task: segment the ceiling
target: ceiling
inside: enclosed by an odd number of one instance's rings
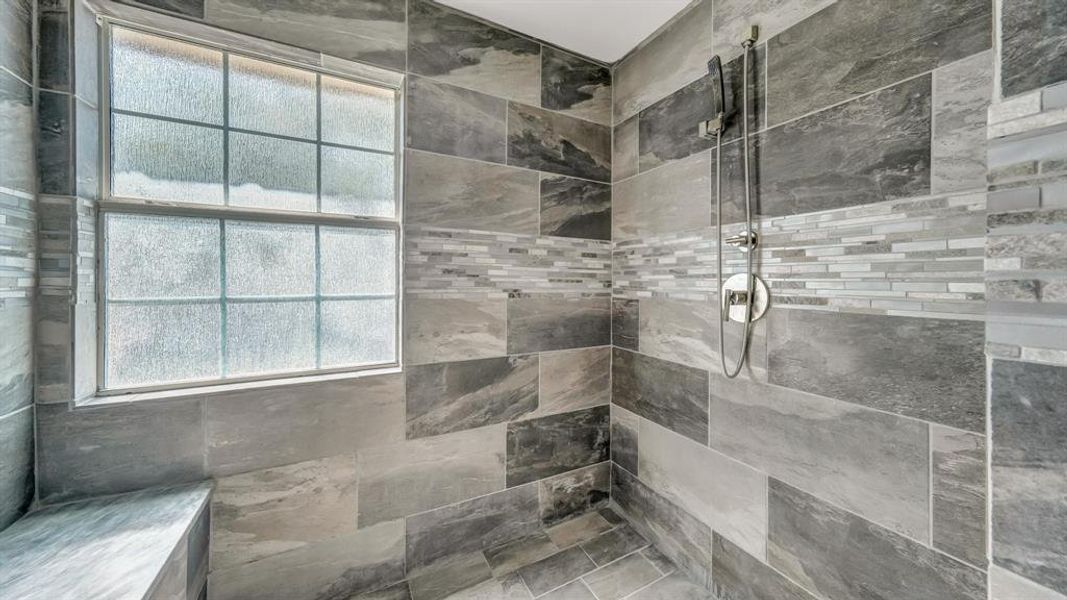
[[[691,0],[438,0],[438,2],[583,55],[608,63],[614,63],[689,4]]]

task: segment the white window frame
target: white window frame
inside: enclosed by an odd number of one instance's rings
[[[402,365],[403,262],[404,242],[403,230],[404,78],[400,76],[378,79],[372,77],[273,56],[252,48],[172,32],[138,22],[115,17],[101,16],[99,63],[100,175],[101,186],[96,218],[96,304],[98,312],[96,330],[96,397],[102,397],[161,392],[224,389],[231,385],[255,382],[289,384],[341,376],[399,369]],[[296,370],[257,375],[108,389],[104,387],[107,364],[106,345],[107,324],[105,219],[108,213],[203,218],[237,221],[251,221],[394,231],[396,237],[394,311],[395,356],[393,362],[343,367]],[[390,90],[395,93],[394,147],[394,194],[396,209],[394,218],[361,216],[315,212],[212,205],[114,196],[111,192],[111,47],[113,26],[223,52],[224,119],[222,125],[198,124],[227,132],[223,149],[223,190],[228,193],[229,132],[245,133],[229,126],[228,65],[231,54],[316,73],[317,129],[321,130],[321,79],[323,75]],[[323,142],[320,134],[314,142],[319,149],[325,146],[348,148],[353,147]],[[316,177],[321,186],[321,150],[316,155]],[[187,121],[154,115],[143,115],[153,119],[183,123]],[[287,136],[248,131],[253,134],[292,140]],[[356,72],[370,71],[357,63],[349,63]],[[234,39],[232,35],[218,30],[218,39]],[[225,261],[225,248],[221,248],[222,260]],[[316,291],[316,302],[321,302]]]

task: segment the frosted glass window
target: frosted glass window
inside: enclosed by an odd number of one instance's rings
[[[230,139],[229,184],[229,204],[233,206],[261,207],[274,209],[316,211],[316,144],[272,137],[232,132]]]
[[[215,379],[220,376],[220,305],[216,302],[207,304],[108,304],[106,311],[107,336],[106,341],[107,366],[106,381],[108,386],[117,388],[175,382]]]
[[[396,211],[395,193],[396,185],[394,172],[395,158],[392,154],[380,154],[327,146],[322,146],[322,212],[394,218]]]
[[[245,302],[229,304],[227,312],[227,373],[232,376],[241,376],[315,369],[316,359],[315,303],[311,301],[290,302]]]
[[[323,141],[338,144],[385,151],[394,151],[396,109],[396,95],[395,91],[326,76],[322,76],[322,117]]]
[[[382,363],[391,361],[396,353],[396,302],[390,299],[364,299],[360,300],[323,300],[322,305],[322,366],[328,367]]]
[[[231,55],[229,65],[230,123],[232,127],[314,140],[316,136],[316,75],[311,72],[253,59]]]
[[[396,236],[395,231],[331,227],[322,227],[321,232],[322,294],[360,295],[393,294],[396,288]]]
[[[310,225],[290,225],[270,223],[229,221],[226,226],[227,292],[228,296],[269,296],[312,295],[315,291],[315,227]]]
[[[113,114],[112,119],[112,174],[111,185],[113,194],[122,197],[153,199],[209,204],[223,204],[223,132],[217,129],[119,114]]]
[[[150,215],[136,215],[108,213],[105,218],[107,293],[108,299],[193,298],[220,298],[220,228],[218,220],[189,218],[183,219]]]

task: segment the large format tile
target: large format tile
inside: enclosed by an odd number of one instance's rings
[[[557,553],[560,549],[555,545],[546,533],[539,531],[531,535],[518,539],[484,551],[484,555],[495,577],[502,578],[514,573],[517,569]]]
[[[813,492],[868,519],[920,539],[929,536],[927,426],[922,423],[791,389],[716,376],[712,381],[710,413],[710,447],[790,484]]]
[[[611,335],[610,296],[561,297],[545,295],[508,298],[508,351],[513,354],[607,345]]]
[[[1021,598],[1028,600],[1067,600],[1067,595],[1060,594],[994,564],[989,565],[989,584],[991,600],[1013,600]]]
[[[420,77],[408,77],[406,134],[408,147],[438,153],[498,163],[505,163],[507,147],[507,102],[502,99]]]
[[[547,526],[607,505],[610,493],[610,465],[607,461],[553,477],[544,479],[539,482],[539,494],[541,519]]]
[[[831,4],[837,0],[719,0],[715,2],[714,19],[713,53],[721,56],[723,60],[729,60],[741,54],[742,50],[741,43],[745,36],[750,25],[755,24],[759,26],[759,40],[769,40],[823,8]]]
[[[1067,80],[1067,15],[1058,0],[1005,0],[1000,9],[1001,84],[1003,96],[1008,97],[1058,82]]]
[[[464,87],[534,105],[540,103],[541,95],[539,84],[541,68],[540,44],[475,20],[423,0],[413,0],[409,7],[409,42],[408,71]]]
[[[0,528],[5,528],[22,516],[29,507],[34,495],[34,409],[29,406],[17,412],[0,416]]]
[[[612,207],[612,232],[614,241],[681,232],[710,227],[714,218],[712,196],[712,153],[705,152],[684,159],[615,184],[613,188]]]
[[[623,523],[608,531],[603,533],[592,539],[580,544],[585,553],[599,566],[604,566],[622,557],[648,546],[649,542],[636,530],[627,523]]]
[[[536,409],[538,400],[538,357],[534,355],[496,358],[428,365],[415,365],[407,368],[407,438],[416,438],[475,428],[508,421]]]
[[[992,483],[993,560],[998,565],[1063,594],[1067,594],[1067,405],[1064,401],[1063,390],[1067,389],[1067,367],[994,360],[991,375]]]
[[[404,224],[460,229],[466,229],[534,235],[539,233],[539,191],[538,174],[527,170],[418,151],[407,151]]]
[[[201,402],[196,400],[169,400],[161,402],[145,402],[71,411],[67,404],[38,404],[37,409],[37,478],[39,499],[43,502],[56,502],[91,496],[121,493],[153,486],[196,481],[204,478],[204,432]]]
[[[585,514],[550,527],[545,530],[547,534],[557,547],[563,549],[591,540],[603,533],[612,529],[616,525],[604,516],[603,511],[599,511]]]
[[[612,313],[612,345],[634,351],[638,350],[639,320],[639,301],[635,300],[619,298],[613,298],[611,307]]]
[[[713,535],[712,562],[712,575],[713,589],[720,600],[815,600],[812,595],[755,557],[746,552],[716,531]]]
[[[986,584],[983,572],[955,560],[775,480],[770,480],[768,562],[774,567],[824,598],[893,598],[897,600],[961,599],[978,600],[986,598]]]
[[[30,0],[12,0],[5,3],[5,9],[3,14],[0,18],[0,66],[7,69],[25,81],[33,81],[33,62],[34,44],[33,37],[34,3]],[[610,92],[607,100],[610,104]]]
[[[838,103],[987,49],[991,46],[992,5],[984,0],[920,0],[901,11],[898,6],[876,0],[839,0],[768,41],[769,66],[768,110],[771,123],[775,124]]]
[[[618,600],[660,578],[661,574],[651,562],[639,553],[635,553],[603,567],[582,577],[584,581],[599,600]]]
[[[989,50],[934,71],[933,91],[933,134],[931,188],[933,193],[937,193],[986,187],[986,144],[987,111],[993,95],[993,51]]]
[[[676,573],[663,578],[629,596],[626,600],[713,600],[713,594],[704,587],[696,584],[686,577]]]
[[[611,366],[611,349],[606,346],[542,353],[540,357],[540,388],[538,409],[524,416],[524,418],[532,418],[610,404],[611,392],[610,382]]]
[[[617,182],[637,174],[639,166],[639,140],[638,136],[639,122],[638,116],[635,115],[622,123],[615,126],[613,130],[612,175],[612,181]]]
[[[596,566],[580,547],[573,547],[519,569],[518,573],[522,578],[531,592],[536,596],[546,593],[594,570]]]
[[[481,296],[466,298],[429,298],[409,295],[405,300],[404,313],[405,358],[407,365],[456,361],[504,356],[506,352],[506,299]]]
[[[32,304],[28,303],[23,305],[11,305],[0,307],[0,338],[4,341],[0,347],[0,417],[33,403],[34,367],[34,312]],[[32,236],[33,232],[33,224],[25,223],[25,233]],[[13,217],[7,217],[12,224],[17,220]],[[28,239],[27,244],[33,244]]]
[[[414,600],[441,600],[445,598],[452,599],[456,593],[462,594],[465,590],[492,579],[492,574],[484,556],[479,552],[460,555],[426,569],[411,577],[409,583]]]
[[[568,413],[509,423],[507,427],[507,485],[511,487],[609,460],[610,456],[609,442],[610,438],[609,407],[605,405]]]
[[[0,186],[6,187],[33,194],[35,188],[35,153],[34,138],[37,127],[34,120],[33,95],[31,86],[17,79],[7,72],[0,70],[0,144],[4,149],[4,160],[0,162]]]
[[[401,374],[386,375],[284,387],[267,390],[252,390],[207,398],[205,413],[208,470],[213,475],[226,475],[352,452],[358,449],[398,443],[404,439],[404,382]]]
[[[599,600],[596,596],[592,594],[587,585],[582,580],[576,580],[549,593],[539,597],[539,600]]]
[[[548,46],[543,46],[541,58],[541,107],[553,110],[606,125],[611,125],[612,94],[610,69]]]
[[[204,17],[205,9],[205,0],[125,0],[129,3],[164,10],[170,12],[177,13],[189,17],[200,18]]]
[[[503,424],[428,438],[406,441],[398,445],[359,451],[359,527],[413,514],[503,489],[505,468],[505,432]]]
[[[611,181],[611,131],[608,127],[561,114],[512,102],[509,106],[507,120],[507,163],[511,165],[604,182]]]
[[[639,438],[641,442],[639,448],[640,477],[643,482],[708,525],[711,529],[723,535],[742,547],[748,553],[757,556],[764,556],[766,552],[766,509],[767,477],[761,473],[691,440],[674,433],[645,419],[641,419]]]
[[[973,431],[983,431],[985,423],[984,394],[984,323],[971,321],[792,310],[771,311],[768,336],[770,382],[883,410]]]
[[[616,348],[613,352],[612,402],[639,415],[701,443],[707,443],[708,425],[708,372]]]
[[[41,5],[38,11],[37,55],[38,85],[41,89],[70,92],[71,88],[71,54],[70,50],[71,32],[71,18],[68,5],[56,3],[50,6]],[[27,61],[25,75],[18,75],[26,81],[32,81],[31,63]],[[27,53],[32,52],[32,46],[27,44],[26,49]]]
[[[312,543],[355,531],[357,502],[357,469],[354,455],[343,455],[219,478],[212,496],[211,543],[211,564],[214,570],[251,562],[290,550],[305,547]]]
[[[980,567],[986,564],[986,521],[987,489],[985,436],[954,430],[934,425],[930,431],[932,466],[932,538],[934,546],[958,558]]]
[[[607,184],[560,176],[550,176],[546,175],[541,177],[540,235],[602,240],[611,240],[611,186]]]
[[[703,301],[691,301],[666,298],[642,298],[639,319],[639,347],[643,354],[705,370],[721,371],[719,357],[719,315],[716,305]],[[765,323],[758,322],[750,328],[748,358],[743,373],[753,376],[766,370],[766,346]],[[737,323],[725,323],[726,347],[727,357],[733,361],[740,349],[742,329]]]
[[[638,468],[639,444],[639,429],[640,417],[617,405],[613,405],[611,419],[611,447],[612,461],[635,475],[639,475]]]

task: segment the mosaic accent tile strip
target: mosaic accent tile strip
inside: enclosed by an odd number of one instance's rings
[[[986,194],[978,193],[956,196],[942,196],[892,201],[781,218],[764,218],[754,225],[761,235],[761,250],[753,264],[771,288],[772,302],[785,307],[851,312],[980,320],[984,317],[985,297],[983,269]],[[631,299],[657,297],[709,301],[715,298],[716,229],[707,228],[696,231],[616,243],[613,255],[614,296]],[[731,250],[724,258],[724,271],[727,275],[745,271],[745,255]],[[724,227],[724,235],[739,233],[742,225]]]
[[[37,256],[35,202],[29,194],[0,187],[0,298],[33,298],[36,281],[35,266]]]

